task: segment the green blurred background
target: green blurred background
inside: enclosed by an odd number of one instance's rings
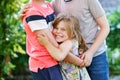
[[[23,26],[21,21],[18,17],[18,13],[22,4],[28,2],[28,0],[0,0],[0,80],[31,80],[31,78],[30,74],[28,70],[28,55],[26,55],[25,46],[25,33],[23,29]],[[110,27],[111,31],[108,37],[107,38],[107,48],[108,46],[107,53],[109,61],[110,71],[110,76],[119,76],[120,74],[120,35],[120,10],[116,9],[113,9],[113,10],[106,12],[106,14],[110,24]],[[111,80],[117,80],[113,78],[112,78]],[[104,4],[104,0],[99,0],[102,1]],[[47,0],[50,1],[52,0]],[[120,80],[119,78],[118,80]]]

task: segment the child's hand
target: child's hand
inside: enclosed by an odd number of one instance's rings
[[[85,56],[85,54],[81,53],[83,54],[79,54],[79,58],[83,60]]]
[[[46,44],[49,43],[48,39],[45,35],[41,34],[39,36],[38,34],[38,39],[40,44],[46,46],[44,45],[48,45]]]
[[[83,60],[85,56],[83,53],[84,53],[84,50],[83,49],[79,49],[79,58],[81,58]]]
[[[21,6],[21,9],[18,13],[20,19],[21,19],[25,16],[25,12],[29,10],[28,9],[32,7],[30,4],[25,4]]]
[[[88,51],[87,51],[83,54],[85,55],[83,61],[84,59],[84,64],[81,64],[82,67],[85,67],[90,66],[90,65],[92,61],[93,55]]]
[[[64,62],[65,64],[69,64],[71,63],[65,60],[61,61]]]
[[[79,54],[79,57],[82,61],[79,66],[81,67],[85,67],[82,65],[85,65],[84,60],[85,56],[82,52],[82,54]]]

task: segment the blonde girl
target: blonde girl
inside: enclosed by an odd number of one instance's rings
[[[79,65],[81,64],[76,61],[76,62],[73,60],[69,58],[67,58],[67,55],[70,53],[74,54],[75,56],[79,56],[79,50],[82,50],[84,52],[86,49],[86,45],[84,40],[81,34],[80,29],[79,22],[75,17],[70,15],[65,15],[61,14],[57,16],[53,23],[53,35],[56,41],[58,42],[59,46],[58,48],[54,47],[49,41],[45,35],[40,35],[39,38],[38,38],[41,44],[44,45],[49,52],[51,56],[55,59],[60,62],[62,75],[63,75],[63,80],[90,80],[90,78],[85,68],[80,68]],[[82,62],[81,63],[82,65]],[[79,66],[76,66],[77,65]]]

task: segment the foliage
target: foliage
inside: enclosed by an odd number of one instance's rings
[[[24,3],[28,2],[29,0],[0,0],[0,6],[1,4],[0,11],[0,15],[1,13],[0,18],[0,78],[1,76],[0,80],[4,80],[3,76],[6,75],[11,76],[9,75],[15,74],[22,72],[24,72],[26,69],[28,65],[27,63],[28,59],[28,56],[26,55],[25,48],[25,33],[23,29],[23,25],[21,23],[20,19],[18,17],[18,12],[20,9],[20,5],[21,7],[22,3]],[[48,0],[49,2],[52,0]],[[14,69],[14,73],[12,72]]]
[[[53,0],[46,0],[50,2]]]
[[[20,10],[20,6],[24,3],[28,2],[28,0],[0,0],[0,6],[1,4],[0,11],[0,45],[0,80],[5,80],[4,77],[4,75],[9,75],[23,73],[25,72],[28,66],[27,62],[28,60],[28,56],[26,55],[25,48],[25,33],[23,29],[23,24],[22,26],[21,22],[18,17],[18,11]],[[110,23],[110,27],[111,31],[107,38],[108,52],[110,68],[111,73],[116,74],[120,74],[120,57],[119,59],[120,55],[120,35],[119,37],[120,31],[120,11],[115,11],[115,12],[108,14],[108,19]],[[50,1],[52,0],[47,0]]]
[[[118,49],[116,49],[112,51],[107,52],[110,54],[108,54],[109,58],[109,64],[110,70],[110,74],[115,75],[120,75],[120,64],[119,66],[120,62],[120,57],[119,59],[120,55],[120,50]]]
[[[120,10],[119,12],[118,10],[108,15],[108,17],[110,24],[110,30],[111,30],[109,35],[107,39],[107,42],[109,42],[108,45],[112,51],[113,50],[116,48],[120,48],[120,44],[119,46],[120,42],[120,35],[119,37],[120,31],[120,16],[119,18],[120,14]],[[113,44],[114,44],[114,45],[113,46]]]
[[[20,9],[20,5],[22,5],[22,2],[26,2],[26,0],[11,0],[13,1],[9,0],[0,0],[0,6],[1,4],[0,11],[0,15],[1,13],[0,18],[0,46],[1,44],[0,49],[0,77],[4,75],[11,75],[12,68],[13,69],[15,69],[16,65],[17,64],[13,64],[12,61],[12,60],[17,58],[21,56],[18,56],[18,53],[20,53],[24,55],[25,55],[25,49],[23,49],[23,46],[25,46],[25,32],[24,32],[22,27],[21,22],[18,17],[17,14],[18,16],[18,10]],[[19,61],[18,62],[19,64]]]
[[[109,35],[108,36],[107,40],[108,50],[109,63],[110,69],[111,74],[120,74],[119,70],[120,72],[120,64],[119,66],[120,62],[120,57],[119,59],[120,55],[120,35],[119,37],[120,33],[120,16],[119,18],[120,14],[120,11],[117,10],[113,12],[109,14],[108,13],[108,18],[110,25],[110,30],[111,30]]]

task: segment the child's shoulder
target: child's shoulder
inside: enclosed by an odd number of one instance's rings
[[[75,44],[79,42],[75,39],[69,39],[63,42],[68,43],[70,43]]]
[[[39,11],[34,7],[32,7],[28,9],[25,13],[26,17],[28,16],[35,15],[40,15]]]
[[[68,50],[72,49],[72,46],[73,44],[71,40],[67,40],[65,41],[60,44],[60,48],[61,46],[62,48]],[[68,49],[66,49],[66,48],[67,48]]]
[[[52,3],[53,2],[50,2],[46,1],[46,3],[49,7],[53,8]]]
[[[70,39],[65,41],[61,44],[63,44],[67,46],[67,45],[72,46],[73,44],[72,40]]]
[[[65,42],[69,43],[72,43],[72,41],[73,40],[69,39],[63,42],[67,43]]]

